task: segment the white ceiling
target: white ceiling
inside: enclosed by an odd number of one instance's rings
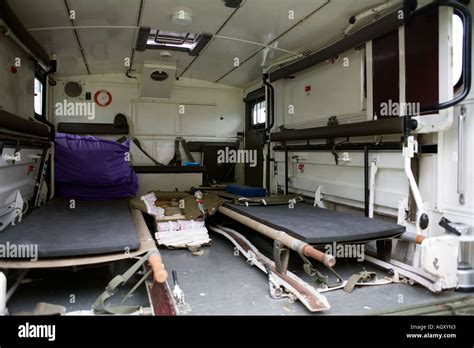
[[[222,0],[145,0],[142,18],[142,26],[148,26],[152,28],[158,28],[164,30],[181,32],[185,31],[198,33],[203,32],[214,34],[225,21],[232,13],[233,9],[225,7]],[[193,21],[191,25],[185,27],[171,23],[171,17],[176,8],[180,7],[189,8],[192,12]]]
[[[143,0],[143,7],[139,25],[171,31],[205,32],[235,39],[246,40],[287,50],[293,53],[271,49],[250,43],[214,37],[197,58],[178,52],[171,52],[173,56],[165,60],[159,58],[160,51],[134,52],[133,69],[139,73],[145,60],[158,60],[178,65],[178,76],[194,78],[245,88],[261,78],[262,67],[293,54],[317,50],[341,38],[350,17],[386,1],[382,0],[246,0],[238,10],[225,7],[222,0]],[[91,74],[118,73],[125,72],[124,58],[131,56],[135,45],[141,0],[8,0],[9,4],[22,22],[49,54],[56,54],[58,62],[58,76],[69,76],[87,74],[87,67]],[[171,14],[179,7],[186,7],[192,11],[193,23],[185,27],[171,23]],[[75,30],[83,49],[84,59],[68,16],[66,5],[76,13],[75,26],[118,26],[123,28],[84,28]],[[240,66],[234,67],[234,58],[239,58]],[[290,11],[294,15],[294,19],[289,18]]]

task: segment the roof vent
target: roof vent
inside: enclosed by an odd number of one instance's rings
[[[77,82],[73,81],[70,81],[66,83],[64,87],[64,92],[68,97],[75,98],[79,97],[82,93],[83,90],[81,84]]]
[[[169,98],[173,86],[174,78],[169,78],[175,76],[176,72],[176,65],[164,65],[157,62],[149,61],[151,62],[145,62],[142,71],[142,77],[140,81],[140,98]]]

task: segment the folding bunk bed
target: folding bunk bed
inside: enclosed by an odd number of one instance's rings
[[[43,205],[36,204],[36,199],[28,206],[29,214],[0,233],[0,243],[7,243],[18,245],[38,245],[38,261],[0,260],[0,268],[22,268],[59,267],[63,265],[79,265],[83,262],[89,263],[126,258],[130,257],[130,253],[138,255],[151,249],[152,244],[148,243],[146,235],[140,229],[140,221],[138,215],[131,211],[126,199],[117,199],[104,201],[84,200],[75,200],[72,207],[68,199],[60,197],[54,197],[54,192],[51,186],[48,195],[49,200]],[[55,131],[38,122],[33,122],[4,111],[0,111],[0,139],[10,141],[15,149],[26,148],[40,144],[50,149],[54,148],[53,140]],[[49,168],[53,169],[52,156],[42,155],[37,175],[34,186],[38,186],[48,174]],[[69,191],[75,191],[75,187]]]
[[[333,268],[336,264],[336,247],[348,244],[351,248],[357,244],[375,242],[376,249],[372,252],[379,259],[388,263],[391,259],[392,239],[401,237],[406,231],[405,227],[392,222],[344,213],[321,208],[309,204],[300,196],[295,195],[262,197],[256,197],[250,198],[229,193],[221,195],[228,200],[218,210],[225,218],[225,225],[242,225],[273,240],[273,257],[278,272],[284,274],[287,270],[290,249],[299,254],[304,263],[305,272],[309,274],[317,273],[310,259],[318,261],[334,273]],[[221,228],[218,222],[210,221],[211,228],[216,227]]]
[[[104,202],[98,201],[76,201],[76,209],[70,209],[69,201],[60,197],[56,197],[24,218],[20,223],[10,227],[0,234],[0,244],[19,245],[37,245],[37,252],[38,260],[0,260],[0,268],[15,268],[19,269],[64,267],[103,263],[125,259],[145,254],[149,251],[156,249],[153,241],[147,229],[141,226],[141,213],[128,206],[127,200],[116,200]]]
[[[33,198],[29,200],[28,208],[24,210],[22,200],[16,216],[1,222],[7,225],[0,234],[0,243],[6,253],[0,260],[0,270],[20,270],[20,274],[16,282],[10,288],[7,298],[11,296],[29,269],[49,269],[109,264],[116,261],[140,259],[140,266],[145,266],[148,261],[155,276],[147,279],[146,283],[153,314],[170,314],[155,306],[157,302],[163,302],[163,296],[167,297],[166,274],[158,251],[141,212],[129,205],[129,200],[125,198],[100,200],[71,199],[55,196],[51,185],[44,205],[38,204],[37,194],[40,190],[36,188]],[[39,144],[45,148],[40,163],[35,164],[34,171],[37,175],[33,186],[38,187],[48,174],[49,168],[53,168],[53,158],[48,155],[55,149],[54,138],[54,129],[49,129],[41,123],[30,121],[0,110],[0,141],[3,146],[10,146],[16,149],[35,147]],[[16,207],[7,201],[6,211],[0,212],[9,218],[11,213],[7,210]],[[19,185],[17,196],[29,196],[24,188]],[[73,192],[79,189],[77,185],[68,188],[63,185],[62,190]],[[86,196],[97,193],[86,186]],[[17,251],[13,256],[9,250],[13,247]],[[14,167],[15,162],[11,162],[10,168]]]
[[[294,204],[294,208],[290,209],[287,204],[283,205],[275,205],[261,206],[251,205],[247,206],[230,203],[224,203],[225,207],[239,214],[250,218],[276,230],[283,231],[296,238],[313,245],[329,243],[333,243],[360,242],[381,239],[392,238],[405,232],[405,227],[391,222],[343,213],[333,211],[313,206],[303,203]]]

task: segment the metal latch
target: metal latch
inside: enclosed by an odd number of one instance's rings
[[[12,161],[16,162],[21,160],[21,156],[20,152],[16,152],[13,154],[4,153],[2,156],[2,159],[5,161]]]
[[[0,232],[2,231],[11,224],[13,226],[15,225],[15,221],[18,217],[18,222],[21,222],[23,211],[23,207],[24,203],[23,199],[19,190],[16,190],[13,194],[8,197],[6,201],[7,208],[7,212],[0,216]]]
[[[269,281],[270,293],[270,297],[274,299],[280,299],[287,298],[291,301],[289,302],[293,302],[296,300],[296,296],[293,294],[288,292],[275,280],[271,270],[268,264],[264,264],[265,269],[267,273]]]
[[[273,254],[275,263],[276,271],[282,274],[286,274],[288,266],[290,253],[289,249],[284,246],[280,241],[276,240],[274,242]]]

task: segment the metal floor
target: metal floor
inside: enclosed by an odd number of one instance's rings
[[[204,248],[204,256],[195,256],[186,250],[161,250],[163,261],[170,274],[173,269],[177,270],[180,286],[184,292],[189,309],[185,315],[311,315],[300,302],[291,303],[287,300],[274,300],[270,298],[267,277],[264,273],[248,264],[242,255],[234,257],[234,249],[230,241],[212,232],[212,245]],[[20,285],[7,305],[11,314],[31,313],[38,302],[46,302],[65,306],[67,311],[90,310],[93,303],[114,275],[122,273],[133,263],[129,259],[106,266],[76,270],[31,270],[26,277],[26,282]],[[389,311],[400,310],[413,305],[421,305],[441,301],[450,301],[466,297],[466,294],[452,291],[434,294],[418,285],[396,284],[356,287],[352,293],[346,293],[342,289],[324,293],[331,305],[331,310],[317,315],[369,315]],[[379,279],[384,276],[383,272],[367,264],[347,260],[338,260],[336,271],[346,279],[353,274],[365,269],[377,271]],[[315,280],[303,273],[299,258],[295,253],[290,256],[290,270],[311,283]],[[149,306],[146,291],[142,285],[126,303]],[[254,233],[246,236],[263,252],[268,253],[270,243]],[[127,284],[126,289],[121,289],[114,302],[118,302],[139,277]]]
[[[243,256],[234,256],[233,245],[226,239],[212,232],[212,246],[205,248],[204,256],[194,256],[187,250],[162,250],[162,256],[167,269],[176,269],[178,273],[179,283],[186,296],[190,309],[187,315],[306,315],[310,314],[302,304],[298,302],[291,303],[287,300],[274,300],[270,298],[267,276],[255,267],[250,266],[245,260]],[[450,291],[435,295],[419,285],[395,284],[389,285],[356,287],[352,293],[347,293],[341,289],[324,293],[332,307],[330,311],[314,315],[368,315],[388,311],[400,310],[413,305],[420,305],[440,301],[450,301],[466,297],[465,293]],[[362,263],[346,260],[339,260],[335,270],[345,279],[365,269],[369,271],[376,271],[380,279],[385,275],[379,270],[366,263]],[[307,276],[304,272],[296,254],[292,254],[290,258],[290,270],[312,283],[314,278]],[[253,243],[257,245],[257,241],[253,239]],[[265,251],[259,245],[260,251]],[[324,272],[323,268],[319,271]]]
[[[67,312],[84,311],[91,310],[92,305],[100,294],[104,291],[109,281],[116,275],[124,272],[135,262],[131,260],[125,260],[112,263],[108,265],[82,268],[74,270],[70,269],[36,269],[30,270],[23,281],[14,293],[7,305],[10,314],[17,315],[32,313],[37,303],[44,302],[64,306]],[[149,306],[146,289],[141,285],[127,301],[125,305],[134,305]],[[111,304],[118,304],[123,296],[129,291],[140,277],[136,275],[129,280],[126,285],[118,290],[116,295],[111,300]]]

